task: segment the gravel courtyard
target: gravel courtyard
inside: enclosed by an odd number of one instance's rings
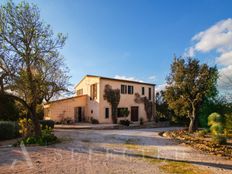
[[[55,130],[55,134],[63,141],[58,144],[46,147],[41,147],[37,146],[27,147],[22,146],[17,148],[0,148],[0,173],[16,173],[31,174],[36,173],[62,174],[75,173],[86,174],[97,173],[101,174],[118,173],[152,173],[156,174],[169,173],[173,173],[169,169],[177,164],[180,166],[180,170],[184,169],[187,165],[187,170],[192,173],[195,169],[197,173],[227,174],[232,173],[232,161],[223,159],[222,157],[207,155],[195,150],[190,147],[180,144],[178,144],[173,141],[158,135],[160,131],[166,130],[169,128],[155,128],[151,129],[116,130],[73,130],[69,129],[63,130],[59,129]],[[177,171],[173,170],[175,174]]]

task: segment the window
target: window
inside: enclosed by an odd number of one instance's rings
[[[148,95],[150,101],[151,99],[151,88],[149,88],[149,97]]]
[[[142,95],[146,94],[145,93],[145,89],[146,88],[142,87]]]
[[[109,108],[105,108],[105,118],[109,118]]]
[[[128,94],[133,94],[133,86],[129,86],[128,84]]]
[[[77,96],[83,95],[83,89],[79,89],[78,91],[77,89]]]
[[[117,111],[117,117],[123,117],[127,116],[126,113],[128,112],[128,108],[118,108]]]
[[[93,99],[97,99],[97,84],[92,84],[90,87],[90,99],[95,100]]]
[[[127,94],[127,85],[121,85],[121,94]]]

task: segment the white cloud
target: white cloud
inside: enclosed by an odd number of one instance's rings
[[[188,50],[187,48],[184,54],[184,57],[193,57],[195,53],[195,51],[194,47],[190,47]]]
[[[231,18],[220,21],[214,25],[207,29],[197,34],[192,38],[193,44],[194,45],[187,49],[184,55],[187,56],[193,56],[197,53],[206,53],[212,51],[214,51],[218,53],[218,57],[215,58],[217,64],[221,65],[222,68],[219,69],[219,76],[220,76],[218,84],[221,90],[222,89],[226,87],[228,83],[228,79],[232,79],[232,18]]]
[[[228,65],[230,66],[227,66],[223,68],[222,67],[219,71],[219,80],[218,84],[220,88],[220,89],[225,90],[229,90],[227,89],[231,90],[232,78],[232,65]]]
[[[222,65],[231,65],[232,63],[232,50],[224,53],[220,53],[222,54],[220,56],[216,58],[216,62]]]
[[[119,75],[115,75],[114,78],[117,79],[127,80],[134,81],[143,82],[143,81],[134,77],[128,77]]]
[[[157,85],[155,90],[157,91],[155,92],[160,92],[160,91],[165,89],[167,85],[166,83],[158,85]]]
[[[208,52],[214,50],[216,50],[220,52],[225,51],[232,48],[232,20],[230,17],[229,19],[223,20],[217,23],[208,29],[199,33],[194,36],[193,35],[192,41],[196,42],[194,46],[190,48],[193,52]]]

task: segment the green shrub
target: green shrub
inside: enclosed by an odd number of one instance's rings
[[[33,124],[31,119],[22,118],[21,120],[20,118],[18,122],[19,126],[19,133],[24,137],[29,137],[33,136],[34,131],[33,128]]]
[[[52,129],[50,128],[47,129],[47,128],[43,130],[42,129],[42,134],[40,138],[38,139],[37,143],[40,145],[47,145],[56,143],[58,139],[57,138],[52,132]]]
[[[68,117],[64,118],[60,121],[60,124],[64,124],[69,125],[74,123],[73,119],[72,119]]]
[[[225,128],[229,130],[232,130],[232,113],[228,114],[225,114]]]
[[[99,121],[98,120],[91,117],[91,123],[94,124],[99,124]]]
[[[210,130],[213,135],[218,135],[223,134],[224,127],[223,127],[222,123],[216,123],[212,125],[211,124]]]
[[[19,132],[17,122],[5,121],[0,121],[0,140],[12,139],[17,137],[18,135],[18,130]]]
[[[208,128],[208,117],[210,114],[215,112],[221,114],[222,116],[229,112],[230,112],[231,109],[229,105],[228,104],[227,100],[223,97],[217,97],[215,98],[206,98],[203,102],[200,108],[198,116],[199,120],[199,126],[201,127]]]
[[[52,128],[46,128],[42,130],[41,135],[39,138],[34,137],[36,136],[25,137],[24,139],[17,143],[20,144],[21,141],[25,144],[27,145],[28,144],[37,144],[42,146],[47,145],[53,144],[57,142],[58,142],[58,138],[52,133]]]
[[[212,139],[214,143],[219,144],[226,144],[227,142],[227,140],[225,136],[221,135],[216,135],[215,137],[214,135]]]
[[[205,129],[197,131],[197,135],[201,137],[204,137],[208,132],[209,134],[209,130],[208,129]]]
[[[209,115],[208,120],[208,125],[210,126],[210,130],[213,135],[215,135],[222,134],[223,132],[223,128],[224,130],[223,126],[222,121],[223,120],[220,114],[216,113],[213,113]]]
[[[31,137],[27,137],[24,139],[23,140],[24,144],[36,144],[37,142],[36,138],[33,136]]]
[[[143,118],[140,118],[140,125],[144,125],[144,121]]]
[[[229,114],[225,114],[224,121],[224,125],[225,129],[224,127],[224,132],[227,137],[232,137],[232,113],[227,113]]]
[[[40,124],[42,129],[51,128],[53,129],[55,124],[56,123],[52,120],[40,120]]]
[[[17,121],[19,117],[19,110],[17,106],[15,101],[11,98],[4,95],[0,95],[0,120],[3,121]]]
[[[223,134],[224,129],[223,124],[223,119],[220,114],[216,113],[213,113],[209,115],[208,120],[208,125],[210,126],[210,130],[212,135],[212,140],[217,143],[219,144],[227,142],[226,141],[226,139]]]
[[[220,114],[216,113],[213,113],[209,115],[208,120],[208,125],[210,126],[216,123],[222,123],[223,118],[222,117]]]
[[[120,120],[120,122],[119,122],[121,125],[128,126],[130,125],[130,121],[128,120]]]

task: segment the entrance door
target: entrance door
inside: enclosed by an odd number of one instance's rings
[[[82,107],[78,107],[78,122],[82,122]]]
[[[133,122],[137,122],[138,120],[138,107],[136,106],[132,106],[131,109],[131,121]]]
[[[76,107],[75,110],[75,122],[80,122],[85,121],[83,119],[84,115],[83,111],[85,110],[81,107]]]

